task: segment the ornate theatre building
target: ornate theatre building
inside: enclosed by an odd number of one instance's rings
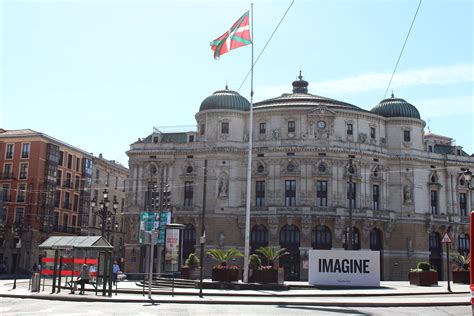
[[[444,232],[449,230],[454,242],[452,251],[469,252],[468,213],[472,197],[462,173],[468,168],[474,169],[474,157],[467,154],[449,138],[424,131],[425,124],[415,106],[400,98],[392,96],[382,101],[369,111],[347,103],[308,93],[308,83],[301,75],[293,83],[293,92],[254,104],[251,227],[250,245],[252,250],[264,245],[285,247],[290,254],[280,259],[280,266],[285,267],[285,280],[308,280],[307,258],[309,249],[347,249],[350,207],[353,215],[353,249],[380,250],[382,280],[405,280],[409,269],[415,267],[418,261],[428,261],[437,268],[442,280],[446,273],[445,250],[440,242]],[[138,243],[139,213],[163,206],[163,196],[172,211],[173,222],[187,225],[184,234],[184,258],[191,252],[198,251],[202,209],[204,195],[206,200],[206,248],[238,248],[243,251],[244,243],[247,158],[250,104],[246,98],[227,88],[214,93],[203,101],[196,116],[197,131],[178,133],[163,133],[158,131],[132,144],[128,152],[130,172],[127,218],[128,234],[124,240],[128,273],[144,270],[144,252]],[[206,189],[204,193],[204,161],[208,164]],[[213,263],[208,259],[205,264],[208,275]]]

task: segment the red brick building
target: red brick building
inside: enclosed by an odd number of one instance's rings
[[[7,272],[13,273],[16,266],[20,267],[20,271],[30,270],[34,263],[39,263],[38,245],[50,235],[78,235],[87,231],[87,224],[90,205],[90,189],[92,174],[92,155],[82,150],[42,133],[28,129],[20,130],[7,130],[0,129],[0,262],[5,264]]]

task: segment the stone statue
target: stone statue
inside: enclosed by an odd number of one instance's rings
[[[227,178],[223,177],[221,177],[218,184],[218,197],[227,197],[228,195],[228,182]]]
[[[411,191],[410,187],[406,185],[403,189],[403,195],[404,203],[411,204],[412,202],[412,198]]]
[[[218,245],[221,247],[225,246],[224,245],[225,240],[225,236],[224,233],[219,233],[218,238]]]
[[[275,138],[275,140],[280,138],[280,133],[279,129],[273,129],[272,132],[272,136],[274,140]]]

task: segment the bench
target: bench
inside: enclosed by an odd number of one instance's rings
[[[74,291],[74,285],[77,284],[78,280],[71,280],[66,282],[65,283],[68,288],[69,286],[69,288],[72,294]],[[86,284],[88,284],[92,285],[97,292],[97,282],[92,280],[88,280],[90,281]],[[84,287],[85,289],[85,286]]]

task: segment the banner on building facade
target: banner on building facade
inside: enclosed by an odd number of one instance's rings
[[[141,245],[146,243],[145,233],[148,232],[158,231],[159,232],[157,240],[157,244],[162,245],[164,244],[165,233],[166,225],[171,222],[171,212],[167,211],[160,212],[142,212],[140,215],[140,228],[139,241]]]
[[[346,287],[350,286],[375,287],[380,287],[380,251],[365,251],[361,250],[357,251],[335,250],[309,250],[309,285],[340,286]]]

